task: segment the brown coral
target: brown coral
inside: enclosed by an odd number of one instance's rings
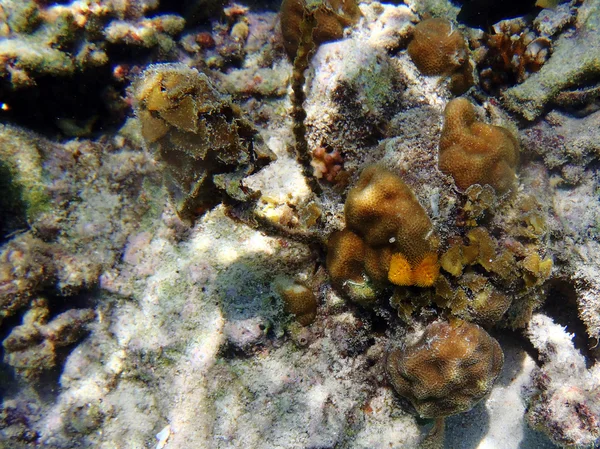
[[[274,156],[262,142],[256,129],[240,115],[239,110],[213,87],[207,76],[182,64],[162,64],[149,67],[135,84],[133,90],[137,114],[142,126],[142,134],[148,146],[156,151],[165,164],[165,183],[175,204],[177,212],[183,218],[190,219],[216,205],[220,200],[227,198],[244,202],[253,196],[242,184],[242,179],[273,160]]]
[[[475,184],[485,185],[489,184],[499,193],[504,193],[512,187],[516,176],[516,167],[518,162],[519,146],[515,137],[505,128],[476,121],[475,107],[465,98],[458,98],[449,102],[445,110],[445,120],[439,147],[439,167],[441,171],[452,176],[458,187],[463,190]]]
[[[356,0],[321,0],[317,1],[295,0],[283,0],[281,7],[281,27],[286,51],[290,59],[295,59],[301,37],[301,24],[305,14],[310,9],[314,9],[316,24],[313,34],[313,43],[318,46],[323,43],[339,39],[343,36],[343,31],[345,27],[355,24],[362,16]]]
[[[42,371],[54,368],[57,364],[57,348],[71,345],[77,341],[84,335],[88,323],[95,318],[95,312],[91,309],[72,309],[57,316],[50,321],[48,319],[50,314],[45,299],[38,298],[33,302],[33,306],[23,317],[22,324],[14,327],[2,343],[5,353],[4,361],[15,369],[16,373],[28,379],[32,379],[39,375]]]
[[[464,37],[460,31],[454,28],[453,24],[448,20],[439,18],[433,18],[422,21],[415,27],[414,36],[407,49],[409,55],[421,73],[425,75],[441,75],[450,77],[450,89],[453,94],[460,95],[474,84],[471,65],[469,61],[469,51]]]
[[[394,350],[388,354],[386,365],[388,376],[398,394],[408,399],[418,414],[423,417],[431,418],[444,417],[469,410],[490,391],[503,365],[503,354],[499,343],[479,326],[462,321],[455,321],[451,323],[437,322],[429,325],[418,342],[402,350]]]
[[[285,313],[294,314],[297,322],[304,326],[311,324],[314,320],[316,316],[317,306],[317,301],[313,292],[306,286],[300,283],[284,277],[276,279],[274,287],[283,300]]]
[[[398,176],[380,166],[370,166],[363,171],[355,187],[350,190],[345,205],[345,212],[347,228],[343,231],[332,234],[328,244],[327,266],[334,284],[352,297],[349,293],[350,288],[356,294],[356,285],[361,285],[360,293],[373,282],[381,286],[391,281],[394,285],[427,287],[432,286],[439,273],[439,266],[432,238],[433,232],[430,219],[410,189]],[[369,289],[369,294],[374,293]]]
[[[431,222],[426,213],[408,186],[397,176],[391,172],[379,166],[370,166],[364,170],[355,186],[350,190],[345,205],[345,215],[348,228],[362,236],[367,244],[371,246],[377,246],[393,244],[396,251],[404,254],[411,263],[417,263],[430,250],[429,235],[432,229]]]
[[[327,252],[326,265],[333,284],[337,289],[343,292],[352,300],[365,305],[371,304],[375,299],[375,291],[368,281],[365,271],[365,258],[366,246],[361,238],[356,234],[345,228],[344,230],[335,232],[329,237],[327,244]],[[382,270],[387,271],[386,266]]]

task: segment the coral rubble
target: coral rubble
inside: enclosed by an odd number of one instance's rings
[[[528,335],[536,349],[540,352],[543,363],[534,375],[529,390],[527,418],[531,425],[545,432],[555,442],[564,448],[594,448],[600,444],[600,376],[598,363],[587,370],[584,357],[575,349],[571,340],[573,336],[567,333],[564,328],[554,323],[552,319],[542,314],[536,314],[529,324]]]

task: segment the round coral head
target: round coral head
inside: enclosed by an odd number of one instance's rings
[[[387,373],[392,384],[398,394],[408,399],[418,414],[426,418],[444,417],[469,410],[491,391],[494,382],[501,370],[503,363],[503,353],[497,341],[478,325],[457,320],[451,323],[441,321],[430,324],[419,341],[403,350],[399,349],[389,352],[386,363]]]

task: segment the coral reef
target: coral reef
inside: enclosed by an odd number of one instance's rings
[[[453,24],[448,20],[439,18],[431,18],[421,22],[414,28],[414,35],[407,49],[409,55],[419,70],[425,75],[441,75],[450,78],[450,91],[456,95],[460,95],[468,90],[474,83],[468,48],[465,38],[459,30],[454,28]]]
[[[4,358],[0,365],[0,446],[15,448],[38,446],[64,448],[131,446],[176,449],[195,447],[334,447],[342,449],[440,447],[445,427],[445,447],[543,448],[597,445],[597,350],[594,346],[600,333],[599,208],[594,84],[579,92],[560,91],[549,106],[565,105],[533,123],[511,121],[503,105],[476,86],[469,91],[469,115],[485,111],[485,122],[508,129],[522,143],[518,174],[500,186],[483,178],[464,188],[440,167],[439,147],[449,95],[446,83],[420,72],[407,51],[416,24],[429,13],[456,23],[457,7],[444,0],[409,0],[404,5],[360,2],[360,18],[330,42],[316,42],[311,35],[324,2],[306,2],[316,13],[305,16],[294,68],[289,62],[273,1],[256,0],[244,5],[200,0],[167,3],[154,0],[106,0],[59,2],[0,0],[8,25],[0,24],[10,40],[31,38],[66,11],[87,24],[67,44],[50,46],[70,59],[87,42],[104,51],[108,60],[96,70],[75,68],[72,75],[28,75],[36,83],[15,91],[8,76],[0,80],[1,119],[46,132],[52,141],[15,126],[0,126],[0,183],[7,201],[1,201],[0,313]],[[583,0],[542,11],[527,27],[554,43],[577,36],[581,30],[569,27],[593,3]],[[197,179],[189,167],[214,167],[202,189],[207,210],[190,210],[194,222],[180,220],[163,178]],[[478,56],[483,33],[460,26]],[[534,312],[546,313],[575,335],[576,352],[563,331]],[[472,126],[514,144],[506,133],[482,122]],[[86,115],[70,114],[64,107],[69,100],[80,101]],[[394,391],[392,371],[403,368],[411,377],[395,376],[403,397]],[[97,109],[87,100],[106,95],[107,110]],[[274,153],[278,158],[263,166],[256,154]],[[289,150],[304,138],[303,160]],[[19,218],[7,222],[5,203]],[[422,388],[442,397],[416,397]],[[527,336],[540,353],[539,368],[532,349]],[[505,365],[492,386],[502,354]],[[200,122],[211,128],[206,134],[196,132]],[[168,160],[161,154],[159,144],[169,147]],[[419,419],[411,411],[435,418]]]
[[[448,103],[444,113],[444,125],[439,146],[440,151],[439,166],[441,171],[452,176],[457,186],[463,190],[475,184],[489,184],[500,194],[505,193],[514,185],[516,168],[519,158],[519,145],[517,140],[508,129],[497,126],[490,125],[477,121],[475,109],[468,99],[458,98]]]
[[[503,353],[497,341],[487,334],[481,327],[461,321],[449,322],[436,322],[429,325],[418,342],[405,348],[392,351],[387,355],[386,368],[390,381],[400,396],[406,397],[420,416],[430,418],[443,417],[469,410],[489,392],[503,365]]]
[[[224,198],[242,202],[248,201],[256,194],[247,192],[242,183],[243,178],[253,173],[274,159],[274,155],[263,143],[257,130],[240,115],[239,110],[217,91],[205,75],[183,65],[167,65],[152,65],[142,75],[133,88],[133,94],[136,101],[136,111],[142,127],[142,134],[148,147],[158,154],[165,165],[165,184],[175,204],[175,208],[179,216],[187,220],[191,220],[217,204]]]

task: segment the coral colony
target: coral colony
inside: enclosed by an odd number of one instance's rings
[[[494,416],[487,437],[498,449],[521,446],[527,437],[539,448],[597,448],[600,444],[600,367],[593,341],[600,339],[599,192],[599,96],[600,0],[562,2],[531,17],[508,18],[482,31],[457,23],[459,7],[442,0],[412,0],[401,6],[351,0],[283,0],[278,14],[233,3],[191,0],[168,12],[159,0],[46,2],[0,0],[0,90],[9,98],[1,109],[14,124],[0,124],[0,208],[0,320],[3,355],[2,388],[0,447],[149,447],[152,442],[158,449],[255,447],[430,448],[457,447],[457,420],[485,409]],[[96,68],[111,74],[102,94],[86,93],[95,113],[75,119],[57,101],[55,122],[34,133],[15,100],[64,92],[64,80],[89,79]],[[499,378],[507,393],[505,410],[494,396]]]

